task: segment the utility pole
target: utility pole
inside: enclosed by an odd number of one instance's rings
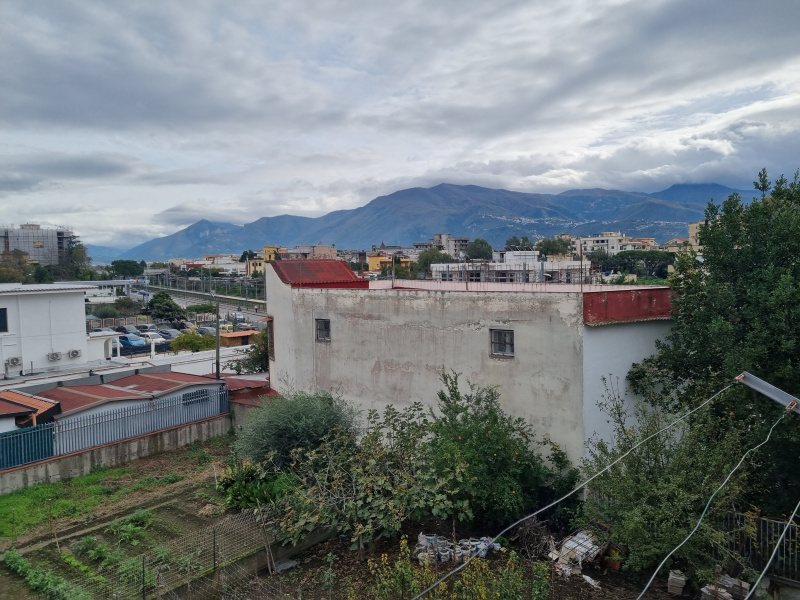
[[[219,380],[221,379],[220,366],[220,305],[218,300],[216,303],[216,367],[216,379]]]

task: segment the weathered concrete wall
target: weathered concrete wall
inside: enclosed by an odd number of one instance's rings
[[[290,289],[275,278],[273,286],[268,282],[269,311],[275,320],[275,361],[271,366],[273,388],[283,392],[288,385],[300,389],[332,389],[365,408],[381,409],[390,403],[402,408],[416,401],[433,406],[437,392],[442,387],[439,377],[443,369],[453,369],[463,374],[462,382],[499,386],[504,409],[531,422],[541,436],[546,433],[561,444],[573,461],[583,455],[582,311],[579,293],[521,293],[447,292],[403,290]],[[491,354],[490,329],[514,330],[514,357],[496,357]],[[315,319],[330,319],[331,342],[315,341]]]
[[[598,403],[606,392],[603,382],[603,378],[625,397],[627,407],[631,407],[637,398],[629,392],[626,377],[632,365],[656,352],[655,340],[666,337],[671,325],[671,321],[651,321],[643,322],[611,324],[598,326],[586,326],[583,330],[583,380],[584,384],[583,419],[586,439],[594,435],[606,440],[612,440],[613,426],[607,422],[608,416],[600,410]]]
[[[212,418],[84,451],[0,472],[0,495],[41,483],[50,483],[87,474],[96,466],[115,467],[145,456],[174,449],[198,441],[202,441],[228,432],[231,426],[231,422],[227,414]]]

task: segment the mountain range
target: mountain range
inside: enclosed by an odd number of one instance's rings
[[[688,237],[687,223],[702,220],[707,202],[712,198],[718,203],[736,191],[747,201],[754,191],[735,190],[718,184],[680,184],[656,193],[646,193],[599,189],[578,189],[556,194],[526,193],[468,185],[441,184],[431,188],[411,188],[376,198],[360,208],[336,211],[314,218],[285,215],[260,218],[244,225],[202,220],[171,235],[151,240],[114,256],[108,254],[114,249],[88,246],[90,253],[97,263],[101,254],[106,261],[116,258],[155,261],[179,257],[192,258],[207,254],[228,253],[239,254],[247,249],[259,249],[264,245],[332,244],[341,249],[368,249],[381,243],[409,246],[415,242],[426,242],[436,233],[450,233],[455,236],[481,237],[499,248],[512,235],[527,235],[531,238],[550,237],[559,233],[586,235],[603,231],[620,231],[634,237],[654,237],[660,244],[673,237]]]

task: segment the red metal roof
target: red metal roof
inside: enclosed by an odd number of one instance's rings
[[[205,377],[177,372],[170,372],[168,373],[144,373],[127,377],[110,382],[108,385],[118,388],[151,394],[158,396],[170,393],[187,386],[192,385],[214,383],[214,381]]]
[[[35,412],[34,409],[26,407],[1,399],[0,400],[0,416],[18,416],[27,415]]]
[[[39,396],[59,402],[61,409],[61,417],[65,416],[80,409],[84,409],[114,401],[125,400],[144,400],[151,399],[151,395],[130,390],[121,389],[113,386],[105,385],[86,385],[70,387],[58,387],[45,391],[36,393]]]
[[[593,292],[584,292],[583,297],[583,319],[585,324],[590,326],[653,320],[669,320],[671,316],[671,292],[670,288],[656,287],[648,288],[642,287],[637,289],[628,290]]]
[[[12,390],[8,390],[6,391],[0,392],[0,399],[12,402],[19,405],[32,409],[37,415],[57,407],[55,403]]]
[[[289,284],[293,287],[340,287],[369,289],[369,282],[358,277],[344,261],[327,259],[312,259],[310,260],[290,260],[274,261],[269,263],[283,282]]]

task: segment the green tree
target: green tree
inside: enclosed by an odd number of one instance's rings
[[[114,318],[118,318],[122,316],[119,310],[116,309],[113,305],[107,304],[103,304],[94,308],[93,313],[96,316],[101,319]]]
[[[447,253],[435,248],[429,248],[420,252],[416,260],[417,269],[421,272],[427,272],[431,264],[438,263],[446,263],[453,262],[453,258]]]
[[[187,330],[171,341],[170,346],[171,350],[176,353],[180,351],[187,351],[196,352],[214,349],[216,346],[216,338],[212,336],[200,335],[191,330]]]
[[[125,296],[117,297],[114,303],[114,307],[118,310],[121,315],[128,317],[139,315],[143,308],[141,303],[136,301],[129,297]]]
[[[800,232],[800,183],[797,173],[790,184],[782,175],[769,195],[745,206],[735,193],[720,205],[710,202],[706,211],[706,223],[700,229],[703,258],[685,254],[676,258],[675,272],[669,280],[674,293],[672,304],[673,326],[664,340],[657,343],[657,354],[634,366],[628,376],[634,391],[645,396],[654,406],[689,407],[716,392],[746,370],[795,396],[800,395],[800,380],[796,377],[800,358]],[[800,439],[796,429],[777,428],[773,454],[763,462],[772,466],[758,471],[749,481],[740,503],[753,505],[776,515],[795,503],[800,491],[794,458],[800,453]],[[736,424],[737,438],[744,446],[753,443],[758,434],[758,424],[771,419],[782,408],[739,387],[714,407],[719,425]],[[764,192],[767,172],[761,172],[756,188]],[[709,441],[718,439],[719,432],[712,429],[705,431]]]
[[[111,269],[116,276],[122,278],[131,278],[143,274],[144,268],[140,263],[134,260],[120,260],[111,261]]]
[[[176,304],[168,292],[164,291],[160,291],[153,295],[148,304],[152,317],[156,319],[169,320],[177,320],[186,318],[185,311]]]
[[[242,254],[239,260],[239,262],[245,263],[248,259],[249,260],[256,258],[257,255],[255,251],[249,250],[245,250]]]
[[[611,257],[614,268],[627,273],[634,273],[641,276],[652,276],[659,277],[663,279],[667,277],[668,273],[668,267],[673,264],[675,257],[675,253],[653,250],[641,251],[634,250],[630,251],[623,251]]]
[[[97,276],[95,271],[91,267],[91,258],[85,245],[81,243],[72,237],[63,251],[59,252],[58,261],[56,265],[47,265],[46,267],[53,279],[67,281],[88,281],[95,280]]]
[[[249,347],[243,350],[239,350],[235,359],[225,364],[225,367],[233,370],[238,374],[245,373],[265,373],[269,371],[268,332],[267,327],[259,333],[251,336],[251,343]]]
[[[511,247],[526,248],[534,249],[534,245],[527,235],[523,235],[521,238],[516,235],[513,235],[505,241],[505,247],[507,248]]]
[[[603,249],[599,249],[589,253],[585,258],[589,260],[592,264],[597,266],[602,271],[608,271],[612,270],[617,266],[613,256],[609,255],[607,251]]]
[[[0,283],[22,283],[25,278],[23,274],[17,270],[13,268],[4,266],[0,266]]]
[[[571,244],[568,240],[553,238],[540,239],[536,244],[535,249],[545,256],[554,255],[564,255],[571,254]]]
[[[32,279],[33,269],[30,263],[28,254],[20,250],[14,250],[10,251],[5,251],[0,254],[0,269],[2,269],[4,282],[27,282]]]
[[[489,261],[492,260],[493,252],[491,245],[485,240],[480,238],[476,238],[467,245],[466,254],[467,259],[472,260],[485,260]]]

